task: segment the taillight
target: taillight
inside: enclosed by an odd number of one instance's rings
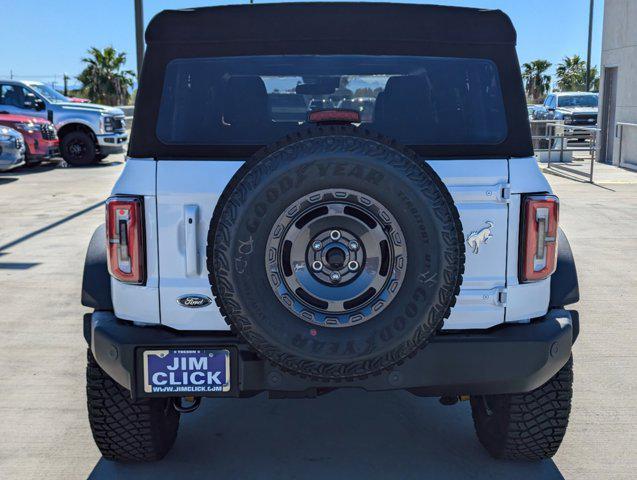
[[[141,284],[145,283],[145,265],[143,203],[141,198],[129,196],[116,196],[109,198],[106,202],[106,221],[108,266],[110,274],[116,279],[126,283]]]
[[[545,279],[555,271],[556,265],[559,204],[558,197],[550,195],[531,195],[523,198],[522,211],[521,249],[520,256],[520,282],[531,282]]]

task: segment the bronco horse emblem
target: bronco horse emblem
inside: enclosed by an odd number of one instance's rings
[[[494,225],[492,221],[486,221],[487,226],[480,229],[472,232],[468,235],[467,240],[468,245],[473,249],[473,254],[479,254],[479,249],[481,244],[486,244],[488,240],[492,238],[492,234],[491,230]]]

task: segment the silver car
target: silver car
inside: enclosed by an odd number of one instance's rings
[[[25,163],[25,144],[22,134],[15,130],[4,126],[0,126],[0,172],[9,170],[20,166]]]

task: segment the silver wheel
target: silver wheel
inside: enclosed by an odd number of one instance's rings
[[[265,266],[272,289],[282,304],[296,316],[312,324],[328,327],[346,327],[365,322],[383,311],[394,299],[402,283],[407,263],[407,253],[401,228],[393,216],[383,205],[366,195],[355,191],[326,189],[309,194],[290,205],[277,219],[268,238]]]

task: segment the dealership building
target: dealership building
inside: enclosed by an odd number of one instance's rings
[[[599,161],[637,170],[637,0],[605,0],[604,5],[603,37],[602,46],[600,98],[600,125],[602,130],[599,145]]]

